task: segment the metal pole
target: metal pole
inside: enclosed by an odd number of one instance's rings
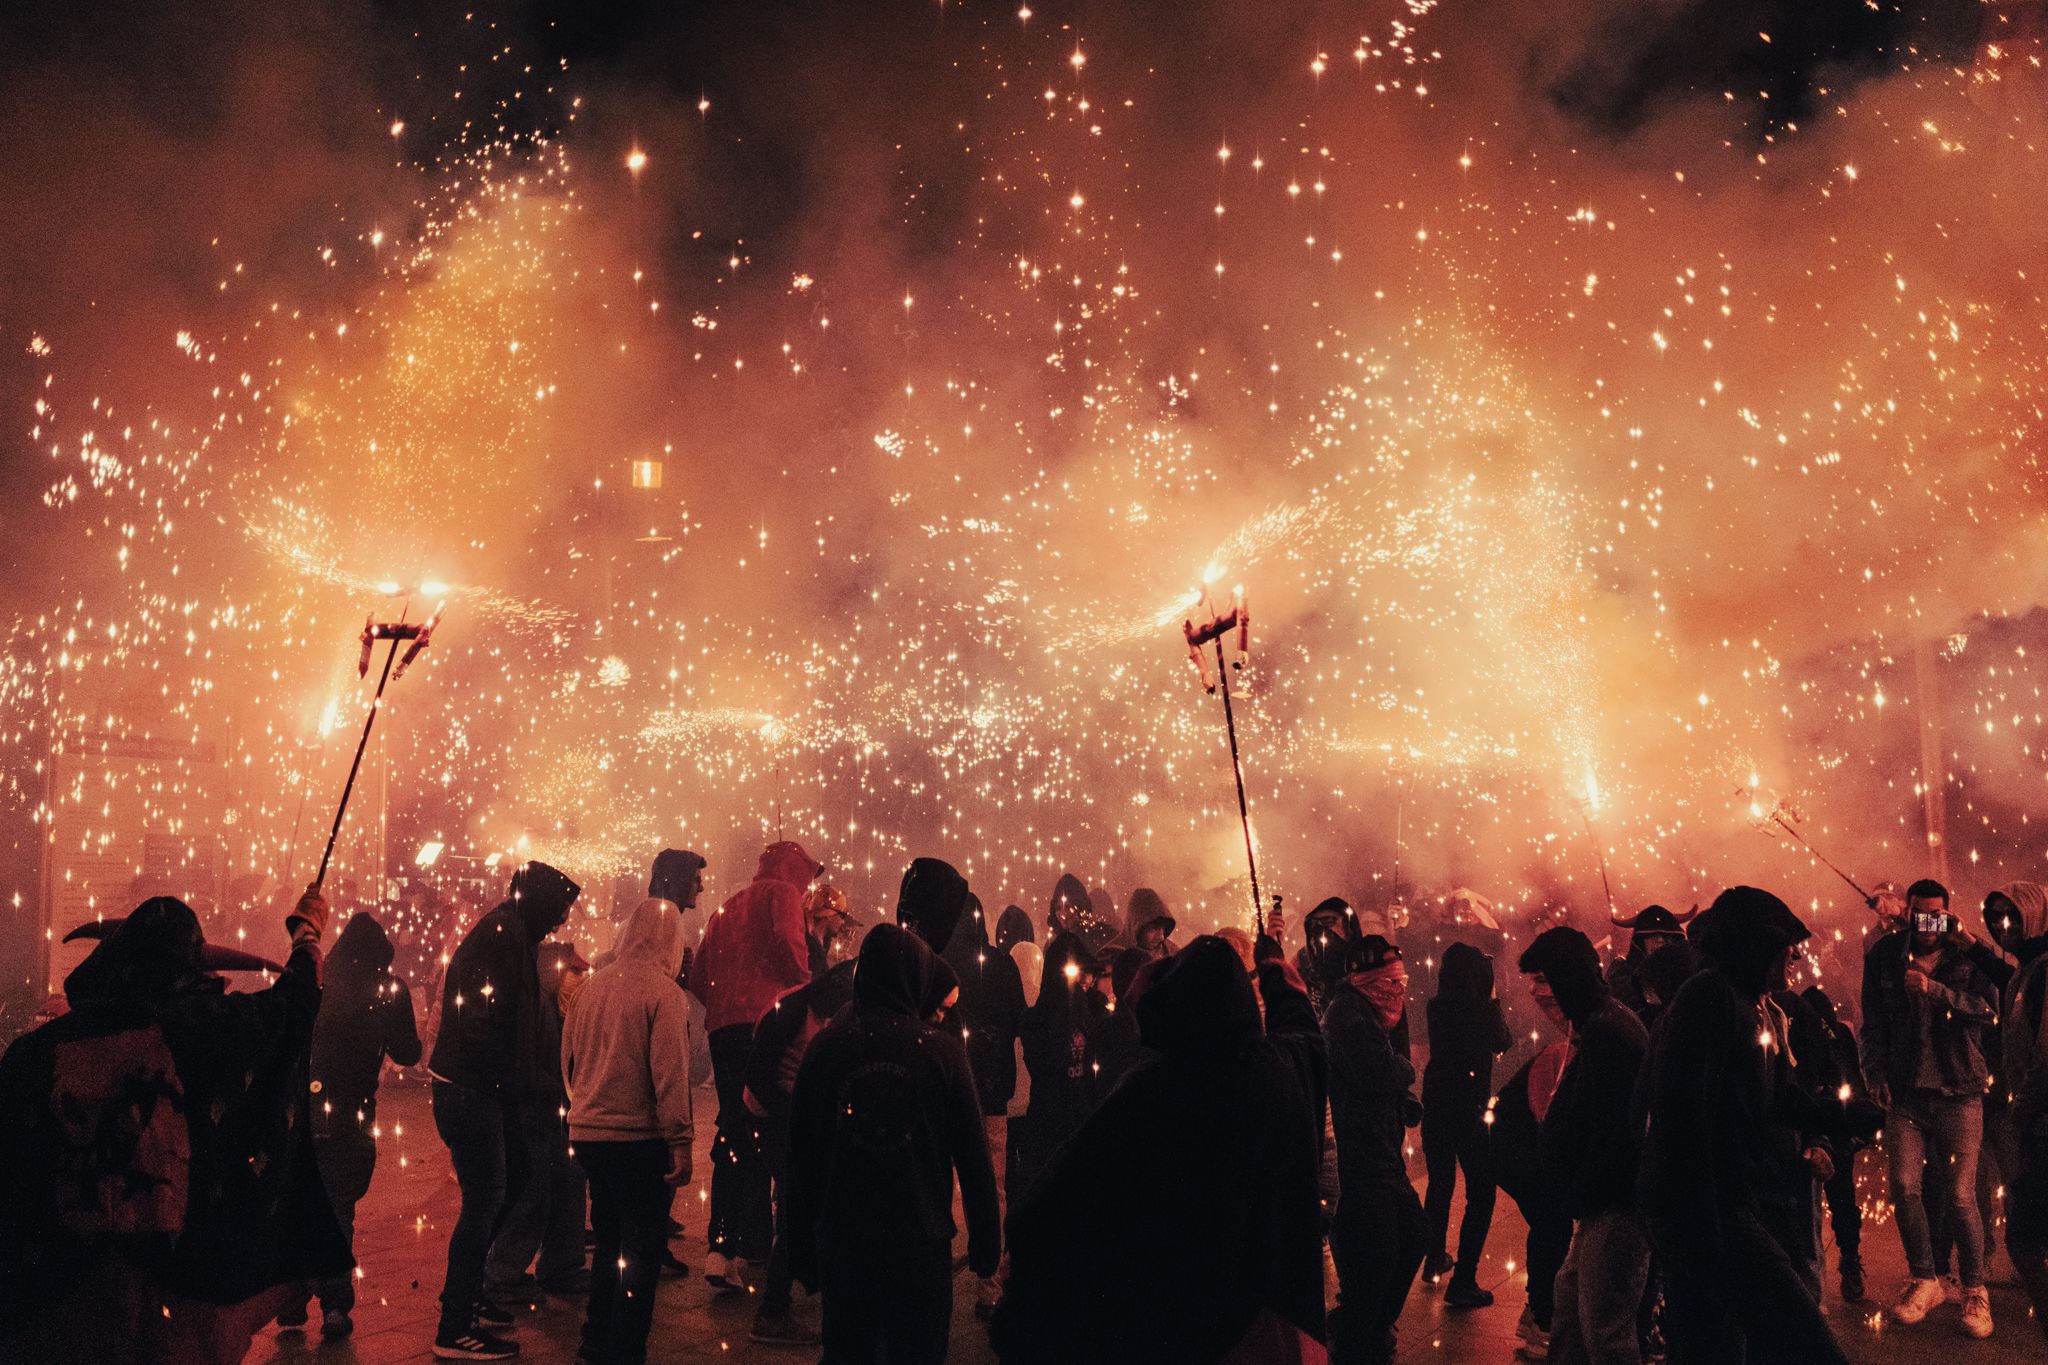
[[[1241,770],[1241,764],[1228,679],[1229,669],[1225,659],[1221,635],[1215,641],[1221,687],[1226,716],[1226,725],[1251,881],[1251,891],[1254,904],[1255,931],[1262,936],[1265,931],[1264,926],[1263,904],[1258,887],[1254,849],[1249,823],[1248,808]]]
[[[320,866],[313,885],[319,888],[323,883],[370,735],[381,706],[381,700],[401,641],[394,638],[387,656],[366,722],[351,767]]]

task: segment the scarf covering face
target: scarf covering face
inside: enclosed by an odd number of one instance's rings
[[[1391,1031],[1398,1023],[1405,1009],[1408,981],[1404,963],[1396,958],[1378,967],[1352,973],[1347,979],[1349,985],[1366,999],[1382,1029]]]

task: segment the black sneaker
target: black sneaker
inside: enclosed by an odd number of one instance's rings
[[[347,1337],[352,1333],[354,1325],[350,1313],[343,1310],[325,1310],[321,1327],[321,1336],[330,1339],[338,1339]]]
[[[1844,1260],[1840,1273],[1840,1284],[1842,1297],[1845,1303],[1860,1303],[1866,1301],[1867,1291],[1864,1273],[1860,1262]]]
[[[490,1334],[479,1329],[474,1328],[458,1333],[437,1335],[431,1352],[438,1359],[463,1360],[503,1360],[517,1357],[520,1349],[517,1343]]]
[[[1425,1283],[1436,1284],[1455,1267],[1454,1259],[1442,1250],[1428,1255],[1422,1269],[1422,1277]]]
[[[502,1332],[512,1330],[516,1320],[514,1314],[508,1310],[491,1303],[481,1303],[477,1308],[474,1315],[475,1326],[490,1332]]]
[[[661,1264],[661,1272],[676,1278],[687,1278],[691,1273],[691,1267],[675,1255],[673,1249],[665,1246],[662,1253]]]
[[[1445,1307],[1453,1309],[1477,1309],[1491,1306],[1495,1300],[1493,1293],[1480,1286],[1474,1281],[1462,1281],[1454,1276],[1447,1287],[1444,1297]]]

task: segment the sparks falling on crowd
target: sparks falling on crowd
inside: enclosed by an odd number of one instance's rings
[[[1545,930],[1574,925],[1618,958],[1642,906],[1708,907],[1727,886],[1769,886],[1814,936],[1821,983],[1854,997],[1881,884],[1931,877],[1968,897],[2048,875],[2048,737],[2037,656],[2048,647],[2048,540],[2039,532],[2048,365],[2048,21],[2039,0],[1683,3],[1647,17],[1611,0],[1387,0],[1299,7],[938,3],[636,6],[272,7],[208,0],[178,23],[136,5],[118,38],[17,6],[2,16],[0,398],[9,548],[0,724],[0,1037],[30,1028],[138,905],[188,905],[208,946],[272,961],[251,983],[306,995],[277,927],[370,911],[390,962],[341,976],[363,1001],[417,993],[419,1033],[385,1038],[394,1065],[431,1067],[464,943],[527,867],[574,884],[558,938],[593,961],[636,923],[641,958],[701,948],[707,921],[638,912],[656,851],[700,849],[707,907],[751,894],[761,849],[800,845],[858,923],[896,916],[906,868],[941,859],[988,909],[1088,903],[1106,926],[1155,887],[1180,935],[1282,940],[1327,896],[1376,918],[1390,953],[1354,969],[1436,983],[1481,924],[1501,977]],[[398,1162],[437,1145],[423,1109],[394,1142],[356,1076],[345,1116]],[[1092,1073],[1020,1159],[1048,1162],[1112,1086]],[[1123,998],[1093,941],[1064,964]],[[474,1328],[475,1287],[443,1309],[443,1334]],[[1100,1023],[1128,1066],[1137,1018]],[[815,962],[721,1025],[823,975]],[[880,968],[913,988],[923,968],[906,949]],[[1439,1131],[1430,1183],[1462,1158]]]

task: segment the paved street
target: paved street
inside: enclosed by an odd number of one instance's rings
[[[429,1360],[446,1237],[457,1208],[456,1189],[421,1086],[387,1087],[380,1117],[388,1127],[373,1188],[359,1211],[357,1245],[363,1276],[356,1335],[344,1344],[324,1345],[316,1332],[282,1333],[272,1327],[259,1336],[249,1361],[344,1365],[389,1365]],[[1999,1333],[1981,1344],[1960,1336],[1955,1307],[1941,1309],[1917,1329],[1874,1329],[1875,1304],[1851,1311],[1835,1300],[1832,1272],[1827,1307],[1854,1361],[1955,1365],[2048,1359],[2048,1347],[2030,1321],[2002,1250],[1993,1263],[1993,1293]],[[1499,1297],[1492,1310],[1446,1314],[1438,1291],[1418,1286],[1402,1325],[1402,1361],[1508,1362],[1522,1300],[1519,1270],[1523,1231],[1510,1200],[1501,1198],[1483,1280]],[[811,1360],[814,1353],[756,1346],[747,1339],[752,1303],[738,1298],[713,1299],[700,1279],[663,1280],[649,1359],[658,1362],[790,1362]],[[562,1365],[572,1362],[581,1304],[551,1302],[522,1321],[517,1332],[525,1360]],[[1866,1227],[1866,1256],[1873,1294],[1890,1291],[1904,1271],[1896,1233],[1888,1224]],[[962,1277],[951,1360],[966,1365],[993,1361],[982,1330],[971,1314],[971,1281]],[[685,1221],[694,1235],[675,1244],[687,1261],[702,1264],[701,1189],[692,1187]],[[715,1103],[707,1086],[698,1096],[700,1142],[708,1149]],[[1864,1155],[1866,1190],[1874,1190],[1874,1154]],[[696,1170],[708,1170],[707,1151],[700,1149]],[[815,1303],[798,1307],[815,1323]]]

